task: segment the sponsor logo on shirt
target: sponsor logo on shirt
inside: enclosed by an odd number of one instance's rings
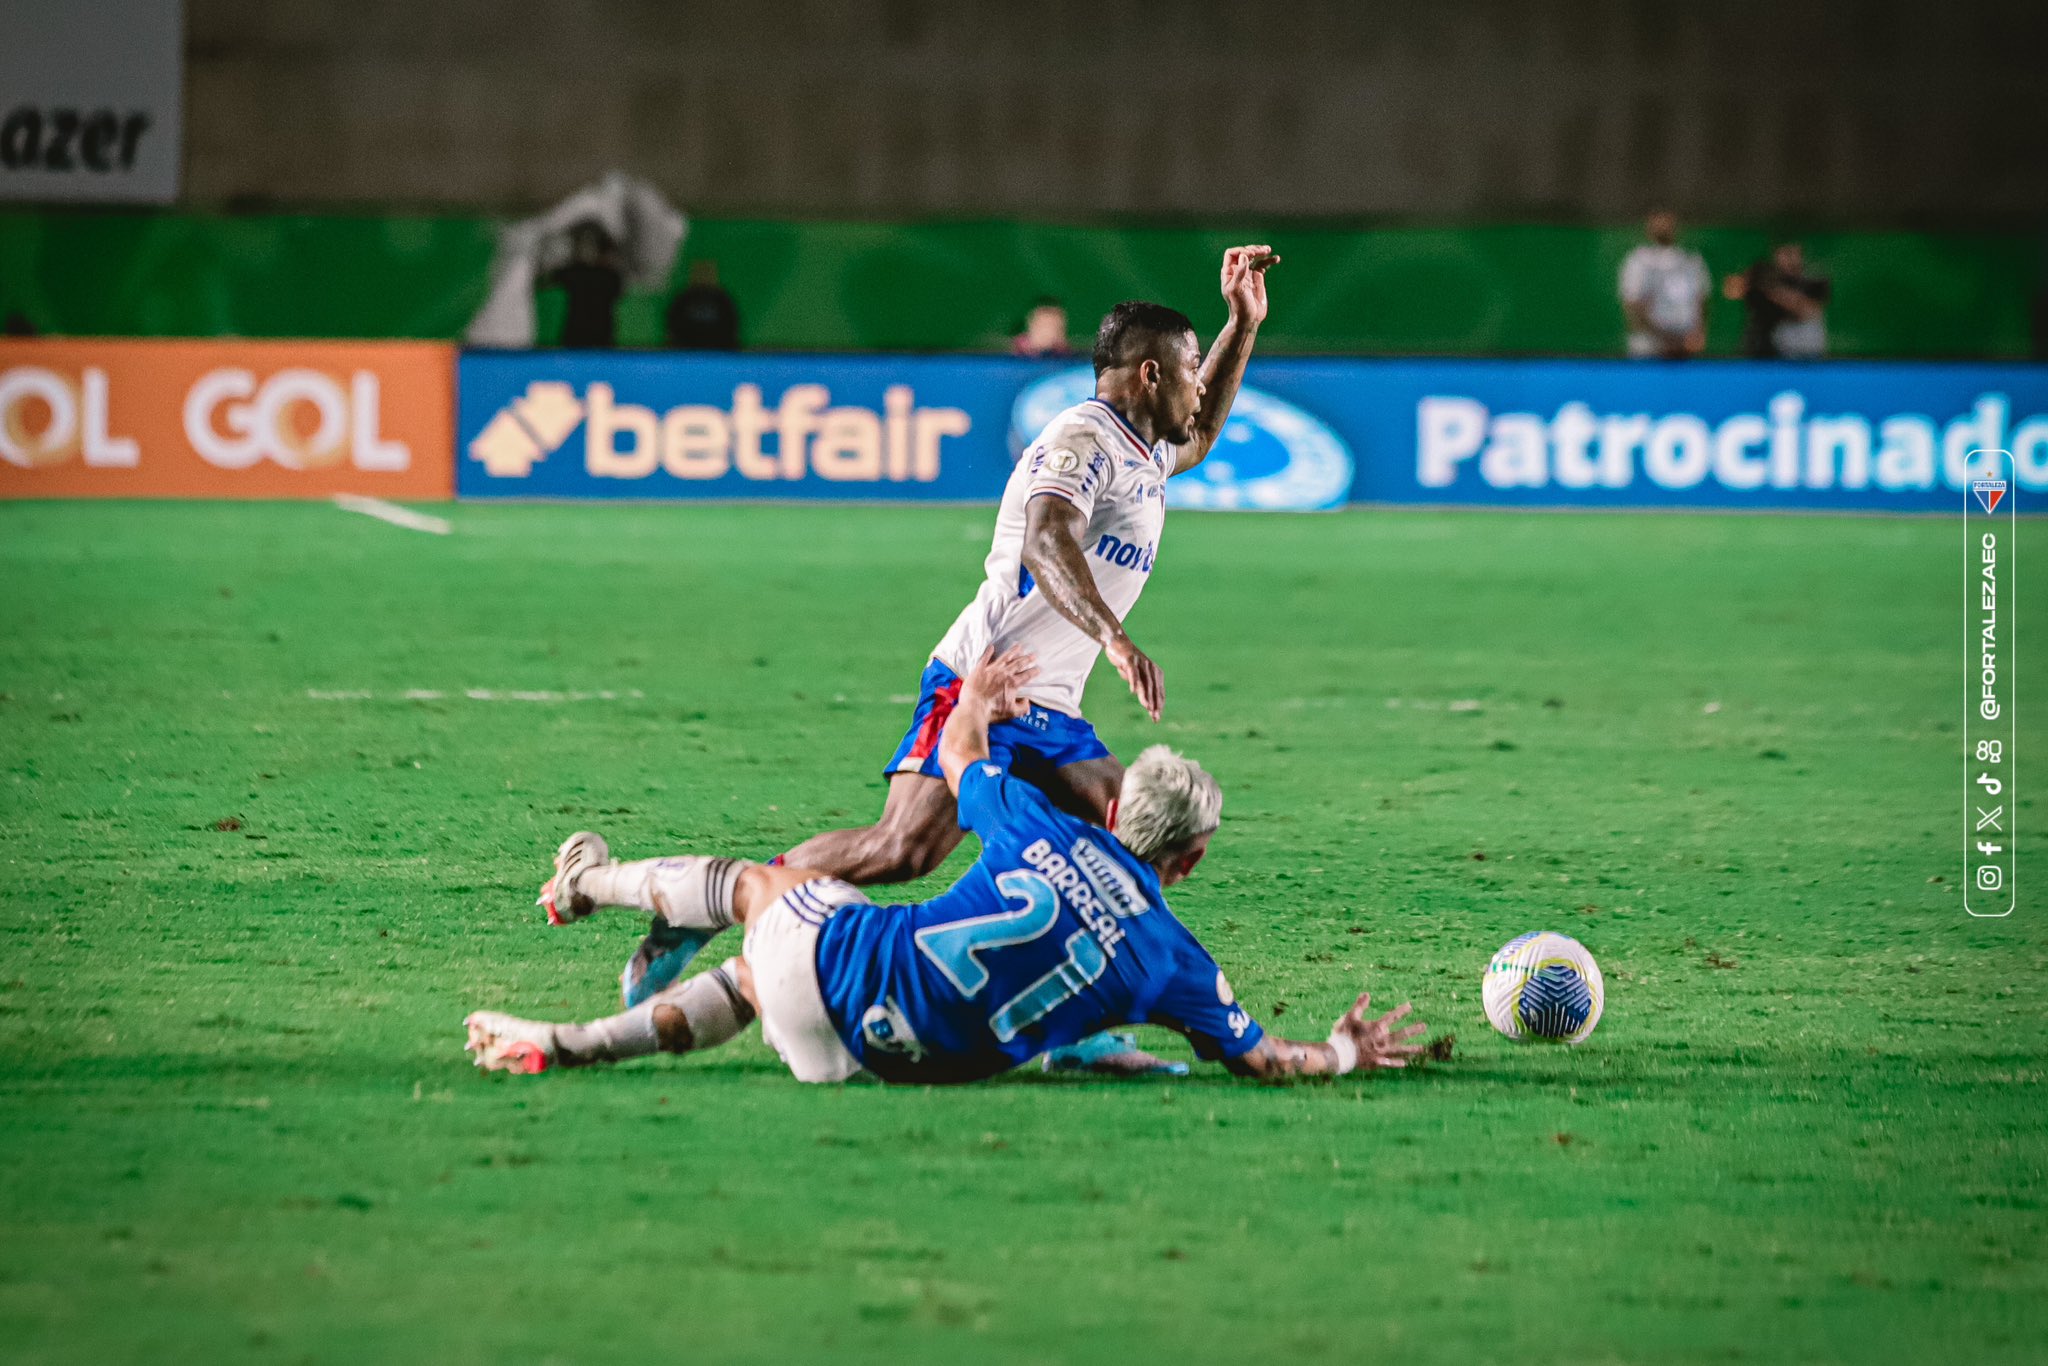
[[[869,1007],[863,1015],[859,1029],[868,1048],[903,1056],[913,1062],[922,1060],[927,1052],[912,1029],[905,1014],[893,999],[886,999],[882,1002]]]
[[[1108,904],[1117,916],[1125,917],[1143,914],[1148,908],[1145,897],[1130,874],[1089,839],[1076,839],[1070,851],[1073,863],[1079,869],[1099,898]]]
[[[1105,853],[1084,838],[1076,841],[1067,856],[1055,851],[1048,840],[1040,838],[1023,851],[1023,861],[1038,871],[1095,937],[1108,957],[1116,957],[1116,945],[1126,937],[1118,919],[1143,913],[1148,907],[1133,883],[1118,884],[1115,879],[1099,880],[1098,866],[1114,864]]]
[[[1156,547],[1153,543],[1140,546],[1134,543],[1126,542],[1115,536],[1104,534],[1092,549],[1093,554],[1123,568],[1135,569],[1141,573],[1149,574],[1153,567]]]

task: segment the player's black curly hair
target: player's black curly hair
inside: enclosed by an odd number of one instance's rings
[[[1156,303],[1136,300],[1117,303],[1103,319],[1093,348],[1093,368],[1098,377],[1106,371],[1135,364],[1147,358],[1160,359],[1165,345],[1195,331],[1192,321],[1178,310]]]

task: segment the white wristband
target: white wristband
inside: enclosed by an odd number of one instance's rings
[[[1345,1075],[1355,1069],[1358,1063],[1358,1050],[1356,1042],[1348,1035],[1339,1030],[1331,1034],[1328,1043],[1336,1054],[1335,1075]]]

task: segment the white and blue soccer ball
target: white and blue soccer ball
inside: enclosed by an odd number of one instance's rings
[[[1522,934],[1501,948],[1488,965],[1482,987],[1482,999],[1490,1022],[1499,1032],[1513,1040],[1545,1039],[1577,1044],[1590,1035],[1601,1017],[1604,1004],[1604,986],[1601,972],[1592,955],[1575,939],[1552,932]]]

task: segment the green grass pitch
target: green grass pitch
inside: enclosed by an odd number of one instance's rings
[[[2019,913],[1973,923],[1960,905],[1961,532],[1953,520],[1353,512],[1314,518],[1175,515],[1133,631],[1165,669],[1167,719],[1155,728],[1102,670],[1089,711],[1118,752],[1166,739],[1206,762],[1226,787],[1225,824],[1209,863],[1172,899],[1269,1028],[1317,1038],[1360,983],[1459,1038],[1455,1059],[1420,1073],[1271,1089],[1206,1070],[1168,1085],[1018,1077],[958,1091],[798,1087],[751,1034],[718,1055],[527,1079],[475,1075],[461,1052],[463,1013],[482,1004],[567,1018],[607,1012],[639,927],[623,916],[551,931],[531,901],[562,835],[592,826],[628,857],[686,848],[767,857],[822,826],[870,818],[926,652],[977,581],[989,510],[458,506],[442,539],[313,506],[50,505],[0,507],[0,1360],[31,1362],[1151,1361],[1501,1363],[2038,1361],[2048,1324],[2043,1108],[2048,962],[2041,806],[2023,804]],[[1512,934],[1547,926],[1584,939],[1607,970],[1607,1018],[1579,1050],[1510,1045],[1483,1022],[1479,970]],[[2027,525],[2020,566],[2044,564],[2048,528]],[[2021,749],[2043,753],[2037,683]],[[2038,611],[2021,679],[2041,678]]]

